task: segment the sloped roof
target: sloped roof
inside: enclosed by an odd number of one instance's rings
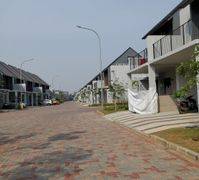
[[[7,66],[8,65],[0,61],[0,72],[6,75],[7,76],[11,77],[15,77],[18,76],[14,73],[16,72],[14,72]]]
[[[111,65],[118,63],[122,63],[122,61],[124,61],[119,59],[126,54],[128,54],[130,56],[134,56],[138,53],[132,48],[130,47],[126,50],[118,57],[111,63],[107,66],[105,67],[107,68],[104,68],[103,72],[108,69]],[[128,63],[128,59],[125,58],[125,62],[123,62],[127,64]]]
[[[178,10],[184,7],[194,1],[195,0],[182,0],[182,2],[181,2],[173,9],[157,24],[145,35],[144,35],[142,39],[145,39],[147,36],[152,34],[159,29],[162,25],[166,23],[168,19],[172,17]]]
[[[112,62],[104,68],[102,72],[106,71],[110,66],[120,61],[120,58],[127,53],[129,53],[129,55],[134,56],[138,53],[132,48],[130,47],[126,50],[118,57]],[[99,76],[100,76],[100,73],[98,74],[91,80],[82,88],[80,90],[84,88],[84,87],[88,85],[93,81]],[[127,59],[126,61],[128,61]]]
[[[5,75],[7,76],[16,78],[20,79],[20,69],[16,67],[9,65],[1,61],[0,62],[0,72]],[[24,79],[24,80],[36,83],[43,85],[50,86],[47,83],[38,76],[29,72],[23,70],[21,71],[22,73],[22,79]]]

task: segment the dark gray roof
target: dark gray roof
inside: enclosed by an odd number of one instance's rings
[[[168,14],[156,25],[145,35],[144,35],[142,39],[145,39],[147,36],[152,34],[160,28],[163,24],[167,22],[167,20],[173,16],[175,12],[176,12],[180,9],[184,7],[194,1],[195,0],[182,0],[182,2],[180,3]]]
[[[5,75],[10,77],[14,77],[20,79],[20,69],[16,67],[9,65],[8,65],[5,63],[1,61],[0,62],[0,72]],[[36,75],[26,71],[22,70],[22,79],[24,79],[24,80],[36,83],[47,86],[49,86],[46,82]]]
[[[7,76],[14,77],[16,76],[15,72],[14,72],[7,66],[8,65],[0,61],[0,72]]]
[[[136,55],[137,53],[135,50],[130,47],[126,50],[118,57],[111,63],[105,68],[104,69],[103,71],[107,70],[111,65],[118,64],[128,64],[128,57],[132,57]]]

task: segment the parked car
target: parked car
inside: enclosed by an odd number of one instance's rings
[[[3,109],[15,109],[16,107],[16,106],[15,102],[11,102],[7,103],[4,103],[3,105]],[[18,105],[17,106],[18,108]]]
[[[43,102],[44,107],[45,106],[48,106],[52,105],[52,100],[48,99],[45,99]]]

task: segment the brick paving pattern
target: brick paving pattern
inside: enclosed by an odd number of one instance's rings
[[[199,166],[196,162],[190,161],[171,151],[166,150],[161,146],[153,142],[145,137],[130,130],[108,121],[96,113],[94,109],[82,107],[74,103],[66,103],[59,106],[36,108],[20,111],[5,113],[0,113],[0,179],[12,180],[21,179],[25,179],[29,180],[34,179],[61,179],[65,180],[76,179],[144,179],[148,180],[153,179],[168,180],[177,179],[194,180],[199,179]]]

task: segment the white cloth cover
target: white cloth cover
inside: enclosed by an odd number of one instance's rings
[[[128,97],[129,111],[140,114],[151,114],[158,113],[158,95],[155,89],[151,89],[146,91],[134,92],[132,90],[128,89]]]

